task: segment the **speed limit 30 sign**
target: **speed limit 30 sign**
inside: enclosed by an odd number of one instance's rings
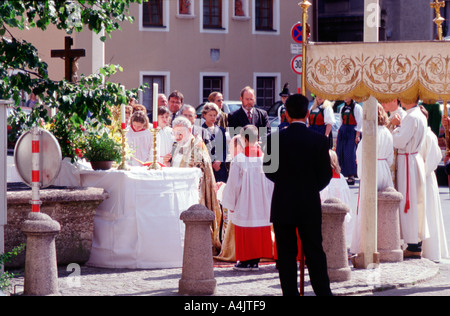
[[[302,64],[303,58],[301,54],[299,55],[294,56],[291,62],[291,66],[294,72],[300,75],[301,75],[303,71],[302,66]]]

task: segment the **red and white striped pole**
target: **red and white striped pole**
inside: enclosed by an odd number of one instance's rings
[[[40,213],[40,205],[42,204],[40,200],[40,185],[41,187],[40,178],[40,137],[41,133],[38,127],[34,127],[31,132],[32,138],[32,153],[31,157],[32,169],[32,200],[29,202],[32,206],[32,212],[36,213]]]

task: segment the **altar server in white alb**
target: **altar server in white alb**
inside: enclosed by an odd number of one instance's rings
[[[383,107],[379,103],[378,108],[377,144],[377,189],[378,191],[386,189],[388,187],[394,187],[392,179],[390,166],[394,163],[394,159],[393,138],[391,133],[387,127],[388,117]],[[361,207],[361,199],[358,198],[357,213],[354,222],[351,246],[349,251],[356,254],[360,252],[361,222],[361,214],[365,211]],[[364,141],[364,137],[356,150],[358,174],[361,179],[362,171],[366,164],[362,159],[362,145]]]
[[[328,186],[323,189],[320,193],[321,203],[325,202],[328,198],[337,198],[344,204],[351,208],[351,192],[345,177],[341,174],[341,170],[336,152],[331,149],[329,151],[331,167],[332,168],[333,176]],[[354,219],[356,215],[356,210],[352,209],[347,213],[345,217],[346,235],[346,241],[350,243],[353,230],[353,225]]]
[[[430,127],[427,128],[425,141],[420,151],[425,163],[426,185],[426,209],[430,236],[431,237],[423,241],[423,257],[437,262],[449,256],[442,211],[437,180],[435,171],[442,159],[442,153],[436,136],[432,131]],[[425,108],[421,106],[422,113],[428,118],[428,113]]]
[[[402,102],[402,106],[406,109],[407,114],[402,121],[399,114],[390,121],[395,125],[400,126],[393,131],[393,140],[394,148],[398,148],[397,167],[397,177],[398,191],[403,194],[403,199],[400,205],[400,224],[403,241],[409,245],[404,252],[404,258],[421,258],[422,252],[422,241],[429,238],[429,232],[425,208],[426,200],[426,193],[425,170],[424,161],[420,152],[422,146],[425,140],[427,125],[427,121],[417,104],[418,100],[413,103],[409,103]]]
[[[273,184],[265,175],[263,171],[263,155],[261,149],[257,146],[258,134],[258,129],[252,125],[247,125],[241,131],[241,138],[245,140],[245,147],[244,152],[237,155],[233,160],[231,164],[228,181],[223,193],[222,205],[232,212],[231,220],[235,227],[235,248],[237,264],[235,266],[235,270],[245,270],[247,271],[258,270],[258,265],[260,258],[273,258],[273,244],[271,234],[270,212],[273,189]]]
[[[133,159],[128,163],[132,166],[143,166],[140,162],[144,163],[146,162],[153,161],[153,137],[149,129],[149,121],[147,115],[142,111],[138,111],[133,113],[130,119],[130,129],[126,135],[126,140],[131,150],[133,150],[133,157],[136,159]]]

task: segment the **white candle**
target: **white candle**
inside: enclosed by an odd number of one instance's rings
[[[154,83],[153,84],[153,116],[152,114],[153,120],[153,128],[157,128],[158,122],[157,123],[158,107],[158,84]]]
[[[121,128],[124,129],[126,128],[126,123],[125,116],[126,118],[125,111],[125,104],[121,104],[120,110],[121,118]]]

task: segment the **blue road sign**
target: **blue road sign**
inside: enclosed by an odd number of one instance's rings
[[[302,43],[303,41],[303,28],[302,23],[297,23],[292,27],[292,31],[291,32],[293,40],[298,43]]]

